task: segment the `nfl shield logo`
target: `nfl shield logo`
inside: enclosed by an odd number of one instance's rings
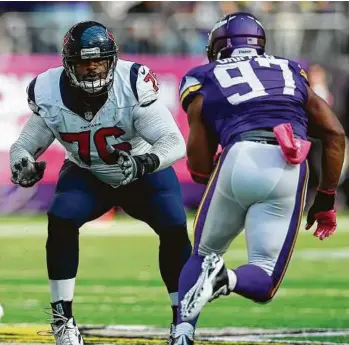
[[[86,111],[84,114],[85,119],[87,120],[91,120],[93,118],[93,114],[92,111]]]

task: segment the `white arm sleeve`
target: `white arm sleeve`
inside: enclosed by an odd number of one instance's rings
[[[133,113],[134,119],[134,127],[143,139],[152,145],[152,146],[148,153],[154,153],[159,157],[160,163],[158,170],[166,168],[185,156],[186,148],[184,139],[171,113],[165,105],[158,100],[146,107],[136,106]]]
[[[22,130],[21,134],[14,144],[13,143],[10,149],[10,163],[11,169],[15,163],[19,161],[23,158],[28,158],[28,160],[32,162],[36,160],[51,144],[54,141],[55,137],[53,133],[42,118],[38,115],[32,114]]]

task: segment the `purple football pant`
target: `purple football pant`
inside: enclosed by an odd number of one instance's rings
[[[237,280],[234,292],[257,302],[267,302],[271,300],[277,291],[285,273],[293,251],[303,211],[308,177],[308,169],[307,162],[297,165],[291,165],[286,163],[279,146],[252,142],[242,141],[223,151],[219,163],[210,180],[198,210],[194,223],[194,235],[195,243],[193,253],[181,272],[179,287],[179,300],[181,301],[186,293],[195,283],[199,277],[204,256],[213,252],[222,255],[226,252],[233,240],[245,229],[248,259],[248,264],[234,268]],[[198,320],[192,320],[193,326]],[[182,322],[179,312],[179,322]]]

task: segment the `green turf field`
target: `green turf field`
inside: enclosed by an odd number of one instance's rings
[[[114,231],[108,232],[96,229],[89,233],[90,229],[83,230],[80,239],[80,265],[74,302],[76,319],[82,324],[114,324],[147,325],[167,327],[170,321],[169,298],[163,285],[158,271],[157,246],[157,238],[141,224],[123,218],[116,221],[114,229],[126,229],[120,234]],[[339,230],[332,238],[322,242],[315,238],[302,227],[294,255],[283,283],[275,300],[263,306],[237,296],[224,297],[205,307],[199,323],[199,327],[220,327],[225,326],[240,327],[287,328],[349,328],[349,276],[348,272],[349,241],[348,222],[343,217],[339,222]],[[47,323],[47,317],[43,312],[44,308],[49,307],[49,291],[46,276],[45,251],[45,223],[40,217],[18,219],[0,218],[0,256],[0,302],[4,305],[5,311],[4,323]],[[233,244],[225,257],[229,268],[244,263],[246,259],[244,237],[240,236]],[[142,229],[138,234],[132,230]],[[130,227],[132,235],[127,234]]]

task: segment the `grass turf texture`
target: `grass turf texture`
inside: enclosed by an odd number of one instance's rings
[[[271,339],[276,340],[280,339],[282,341],[286,340],[290,341],[294,341],[301,342],[299,341],[312,342],[328,342],[341,344],[345,343],[349,343],[349,336],[314,336],[308,337],[310,336],[307,336],[303,337],[284,337],[280,338],[276,337]]]
[[[204,308],[198,327],[221,327],[226,326],[239,327],[288,328],[347,328],[349,315],[349,277],[347,273],[348,257],[334,254],[348,252],[349,243],[347,231],[342,232],[338,231],[333,238],[322,242],[313,237],[311,232],[305,232],[302,226],[293,259],[276,298],[271,304],[260,305],[238,296],[233,295],[222,298]],[[158,241],[156,236],[142,235],[118,235],[84,236],[83,230],[80,239],[80,264],[74,301],[75,315],[80,324],[125,324],[134,325],[141,324],[153,326],[167,327],[171,319],[169,300],[158,270]],[[0,237],[0,300],[5,309],[4,323],[46,323],[46,317],[42,309],[49,306],[49,292],[46,274],[45,251],[45,231],[35,236]],[[225,257],[229,268],[245,263],[245,242],[243,234],[232,245]],[[42,218],[21,217],[17,218],[0,218],[0,229],[7,224],[21,228],[29,224],[44,227]],[[127,219],[122,218],[118,223],[116,219],[115,227],[128,223]],[[187,222],[192,225],[192,218]]]

